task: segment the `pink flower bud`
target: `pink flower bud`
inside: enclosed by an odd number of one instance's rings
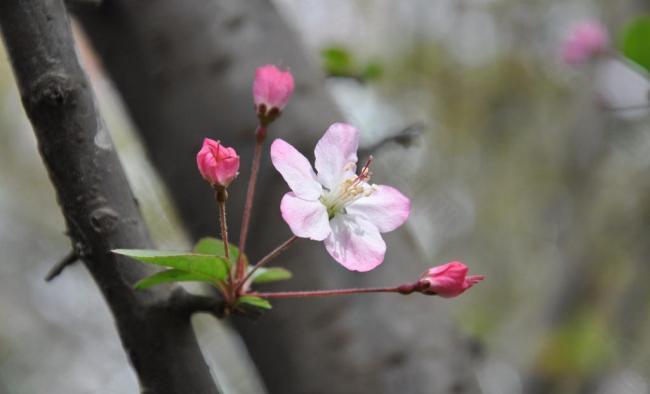
[[[570,30],[562,45],[561,52],[564,62],[570,65],[580,65],[585,63],[604,52],[608,48],[609,38],[608,33],[605,27],[599,21],[584,21],[574,25]]]
[[[425,294],[436,295],[447,298],[456,297],[475,284],[485,279],[483,275],[477,275],[467,276],[468,271],[468,267],[461,262],[454,261],[440,266],[434,267],[430,269],[422,275],[418,283],[420,291]]]
[[[283,71],[273,65],[266,65],[261,67],[257,68],[253,87],[253,95],[257,113],[260,118],[271,121],[277,117],[286,105],[294,90],[294,82],[292,74],[288,71]]]
[[[240,163],[239,157],[234,149],[221,145],[219,141],[215,141],[205,137],[202,147],[196,156],[198,168],[203,178],[213,186],[227,187],[237,176]]]

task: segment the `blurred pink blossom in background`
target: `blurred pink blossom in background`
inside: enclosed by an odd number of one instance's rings
[[[579,22],[573,25],[562,43],[561,52],[562,58],[564,62],[570,65],[582,65],[600,54],[604,53],[608,46],[609,42],[609,36],[606,28],[600,22],[591,20]]]
[[[283,71],[273,65],[266,65],[261,67],[257,68],[253,86],[253,95],[257,113],[265,115],[274,109],[281,111],[287,104],[294,90],[294,80],[292,74],[288,71]]]

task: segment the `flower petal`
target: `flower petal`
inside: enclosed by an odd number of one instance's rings
[[[282,176],[294,193],[299,197],[310,200],[315,200],[319,198],[322,192],[322,187],[318,181],[314,172],[308,160],[298,151],[293,146],[281,139],[276,139],[271,146],[271,159],[273,164],[276,169]]]
[[[469,270],[469,268],[463,263],[459,261],[453,261],[448,263],[431,268],[423,274],[423,276],[436,277],[445,276],[454,277],[458,281],[462,281],[466,276]]]
[[[386,245],[378,229],[371,223],[361,217],[357,217],[350,215],[337,215],[330,221],[331,233],[325,240],[326,249],[333,258],[349,270],[354,271],[366,272],[375,268],[383,262],[386,249]]]
[[[411,206],[409,199],[396,189],[392,187],[383,185],[379,185],[377,189],[370,196],[360,198],[346,207],[347,212],[354,215],[361,216],[372,223],[378,228],[380,232],[388,232],[393,230],[402,225],[407,219],[409,215]]]
[[[292,94],[294,89],[294,82],[292,74],[288,71],[283,71],[273,65],[266,65],[256,69],[255,77],[253,87],[253,91],[254,101],[257,106],[264,104],[269,111],[272,107],[281,110],[284,108]]]
[[[337,186],[347,173],[353,174],[355,169],[350,163],[355,165],[358,160],[356,152],[357,152],[359,140],[359,131],[354,127],[344,123],[333,123],[327,130],[323,136],[318,142],[315,148],[315,167],[318,173],[318,180],[326,187],[331,190]]]
[[[310,201],[299,198],[295,193],[289,192],[284,195],[281,202],[281,210],[282,216],[296,236],[304,238],[309,238],[317,241],[321,241],[328,237],[331,231],[326,207],[319,201]]]

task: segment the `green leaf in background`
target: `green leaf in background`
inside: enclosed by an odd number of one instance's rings
[[[625,26],[620,44],[624,56],[641,66],[647,71],[650,71],[650,16],[642,16],[631,21]]]
[[[328,75],[339,76],[350,76],[354,74],[354,66],[352,56],[348,50],[344,48],[336,46],[331,46],[323,49],[321,53],[323,64],[325,71]]]
[[[238,299],[238,303],[241,304],[245,304],[253,306],[258,308],[265,309],[270,309],[272,308],[270,303],[265,299],[259,297],[251,296],[243,296]]]
[[[199,254],[193,254],[185,252],[162,251],[154,250],[124,249],[117,249],[112,251],[114,253],[127,256],[142,262],[173,268],[195,274],[205,276],[214,281],[224,280],[228,272],[228,262],[223,258],[215,255]]]
[[[275,267],[273,268],[260,268],[253,274],[252,283],[257,284],[268,283],[283,280],[292,279],[292,273],[284,268]]]
[[[608,328],[602,313],[595,309],[586,309],[581,311],[577,311],[573,317],[563,325],[550,332],[540,349],[537,361],[537,368],[546,375],[555,377],[559,379],[575,378],[577,376],[588,376],[601,368],[610,359],[614,349],[614,345],[612,341],[612,335]]]
[[[211,278],[207,276],[177,269],[170,269],[165,271],[160,272],[141,280],[134,285],[134,288],[139,289],[145,289],[159,284],[173,282],[191,281],[210,282],[214,282]]]
[[[364,65],[354,58],[354,54],[342,46],[330,46],[323,49],[321,53],[323,67],[327,75],[337,77],[344,77],[357,79],[361,82],[366,82],[378,79],[383,75],[383,68],[379,62],[373,61]]]
[[[383,74],[383,68],[380,63],[375,62],[371,62],[366,65],[361,75],[362,80],[366,81],[377,80],[381,78]]]

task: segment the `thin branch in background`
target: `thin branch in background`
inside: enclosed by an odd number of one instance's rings
[[[73,250],[72,250],[58,262],[52,267],[45,277],[45,281],[49,282],[61,274],[64,269],[69,266],[73,264],[79,260],[77,253]]]
[[[412,146],[417,139],[421,137],[425,127],[423,123],[414,123],[392,134],[387,136],[378,142],[367,148],[363,149],[365,154],[374,153],[383,148],[388,144],[392,143],[396,143],[404,147]]]

